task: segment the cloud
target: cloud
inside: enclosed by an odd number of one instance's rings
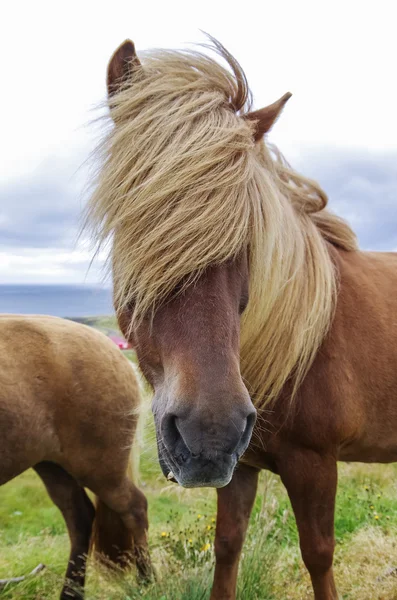
[[[76,241],[79,220],[82,204],[83,169],[79,170],[79,161],[77,157],[66,162],[60,157],[53,157],[42,163],[40,168],[33,173],[10,182],[0,187],[0,249],[35,248],[47,248],[55,246],[59,248],[71,248]]]
[[[40,168],[34,172],[0,187],[0,282],[43,283],[94,283],[103,281],[103,255],[89,268],[92,253],[85,240],[76,244],[81,212],[85,198],[83,191],[87,181],[87,170],[84,165],[84,158],[89,154],[81,149],[71,156],[55,156],[43,162]],[[349,222],[358,235],[361,248],[376,250],[397,250],[397,153],[384,154],[342,149],[313,148],[304,150],[291,161],[292,165],[305,175],[317,180],[329,196],[331,209]]]
[[[31,173],[0,186],[0,283],[109,283],[103,270],[105,257],[103,253],[90,265],[93,253],[87,240],[78,238],[81,221],[81,215],[85,200],[88,172],[85,162],[88,152],[81,149],[69,156],[55,155],[42,162],[40,168]]]
[[[46,283],[69,284],[99,284],[108,288],[110,282],[103,268],[104,260],[97,260],[91,265],[92,252],[80,248],[70,251],[60,248],[54,247],[52,248],[35,248],[4,250],[0,250],[0,283],[23,283],[27,284]]]
[[[318,181],[329,196],[329,206],[332,211],[346,219],[358,235],[360,247],[367,250],[380,250],[384,251],[397,250],[397,153],[380,153],[367,151],[326,149],[316,150],[311,149],[302,154],[297,160],[300,172]]]

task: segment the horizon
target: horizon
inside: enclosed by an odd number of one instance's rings
[[[14,284],[0,283],[0,313],[11,314],[45,314],[59,317],[80,318],[106,316],[114,316],[112,292],[111,288],[106,288],[96,285],[38,283],[34,284],[28,283],[20,283]]]

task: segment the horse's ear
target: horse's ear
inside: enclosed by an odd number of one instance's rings
[[[279,100],[268,106],[259,110],[246,114],[244,118],[255,122],[254,138],[255,142],[259,141],[272,127],[280,115],[284,106],[292,95],[292,94],[288,92],[282,96]]]
[[[134,43],[130,40],[125,40],[117,49],[112,56],[109,62],[107,72],[107,88],[109,97],[115,93],[116,93],[122,83],[125,82],[134,69],[141,66],[141,64],[136,53]]]

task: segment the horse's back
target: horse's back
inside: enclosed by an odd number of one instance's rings
[[[81,455],[80,468],[82,478],[91,461],[97,462],[101,459],[100,452],[116,451],[120,444],[127,448],[131,445],[136,422],[139,403],[139,393],[137,381],[131,364],[108,338],[90,327],[55,317],[14,315],[1,315],[0,320],[0,437],[0,455],[2,464],[3,480],[15,475],[15,469],[21,471],[42,460],[52,460],[61,464],[68,469],[70,460],[75,460],[76,455]]]
[[[55,395],[72,395],[77,397],[88,392],[97,394],[97,405],[109,402],[115,408],[119,399],[123,403],[123,396],[128,394],[128,402],[139,399],[137,383],[132,366],[115,345],[105,335],[90,327],[61,318],[37,315],[0,315],[0,372],[4,378],[18,383],[19,390],[23,389],[27,395],[42,393],[41,401],[45,401],[49,395],[52,403]]]

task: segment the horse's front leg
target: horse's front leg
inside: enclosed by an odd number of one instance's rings
[[[334,516],[337,481],[337,466],[335,457],[328,455],[323,455],[307,450],[291,448],[287,453],[283,453],[284,457],[279,466],[280,475],[289,495],[294,512],[299,533],[302,557],[311,577],[315,600],[337,600],[338,596],[334,580],[332,567],[334,548]]]
[[[247,465],[239,464],[230,483],[226,487],[217,489],[218,499],[218,506],[215,543],[215,553],[216,561],[214,581],[210,600],[234,600],[236,596],[236,585],[239,560],[246,533],[249,519],[256,494],[259,471]]]

